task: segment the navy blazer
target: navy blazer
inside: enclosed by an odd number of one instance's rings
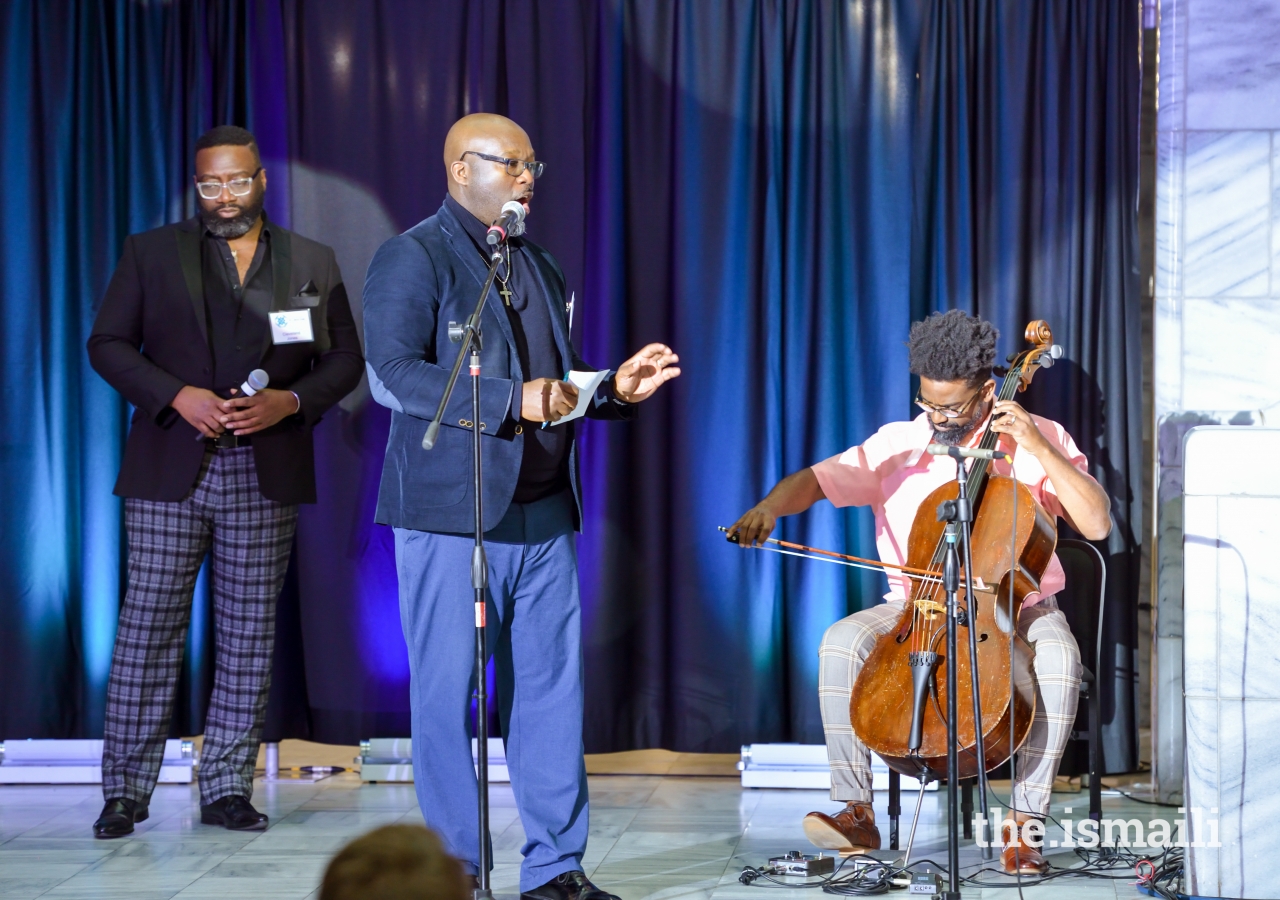
[[[422,449],[422,439],[440,401],[459,346],[448,338],[449,322],[463,323],[471,314],[487,273],[485,261],[451,210],[443,205],[439,212],[381,245],[369,266],[363,296],[366,362],[373,398],[393,411],[376,512],[377,523],[423,531],[469,534],[474,528],[472,480],[471,389],[465,364],[432,451]],[[494,285],[482,311],[481,406],[484,530],[492,529],[505,515],[516,489],[523,453],[524,429],[519,420],[523,375],[509,319]],[[563,272],[548,251],[522,239],[551,303],[551,318],[557,349],[573,370],[590,370],[572,348],[569,337]],[[606,379],[587,409],[592,418],[624,419],[632,417],[635,407],[614,398],[611,379]],[[570,430],[569,473],[577,508],[576,525],[581,525],[581,501],[576,446]]]

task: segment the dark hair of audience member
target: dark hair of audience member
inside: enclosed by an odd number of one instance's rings
[[[350,842],[330,861],[320,889],[319,900],[448,900],[469,900],[471,891],[461,863],[447,853],[435,833],[423,826],[398,824],[381,827]]]

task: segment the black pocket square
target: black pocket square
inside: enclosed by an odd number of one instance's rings
[[[320,292],[313,280],[308,279],[295,295],[292,299],[294,306],[317,306],[320,298]]]

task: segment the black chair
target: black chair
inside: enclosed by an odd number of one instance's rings
[[[1058,542],[1057,554],[1066,574],[1066,588],[1058,595],[1059,603],[1080,646],[1083,670],[1080,691],[1084,709],[1078,712],[1076,729],[1071,732],[1071,740],[1085,745],[1086,755],[1082,761],[1078,752],[1065,754],[1059,773],[1070,775],[1088,773],[1089,782],[1089,817],[1096,821],[1101,819],[1101,693],[1097,675],[1102,654],[1106,574],[1105,559],[1094,545],[1078,539],[1063,539]],[[1084,731],[1079,728],[1081,718],[1085,725]]]
[[[1085,708],[1076,717],[1086,719],[1086,730],[1072,730],[1071,740],[1086,744],[1086,755],[1083,761],[1068,749],[1058,773],[1072,775],[1087,772],[1089,777],[1089,817],[1098,822],[1101,818],[1101,700],[1096,674],[1101,657],[1105,595],[1106,566],[1104,558],[1095,546],[1082,540],[1068,538],[1058,541],[1056,552],[1066,574],[1066,587],[1058,595],[1059,603],[1079,644],[1083,668],[1080,693]],[[900,775],[890,769],[888,807],[890,822],[890,849],[899,850]],[[961,814],[965,839],[972,839],[973,789],[977,779],[966,779],[961,782],[962,803]]]

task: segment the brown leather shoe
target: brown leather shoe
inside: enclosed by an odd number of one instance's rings
[[[1027,875],[1036,876],[1044,874],[1048,867],[1039,848],[1031,846],[1026,840],[1025,830],[1026,822],[1016,824],[1006,821],[1002,827],[1002,842],[1004,846],[1001,856],[1002,867],[1008,875]]]
[[[841,856],[853,856],[880,849],[881,844],[880,835],[875,825],[873,809],[869,804],[851,804],[833,816],[818,812],[811,812],[803,819],[803,826],[806,837],[818,848],[838,851]]]

